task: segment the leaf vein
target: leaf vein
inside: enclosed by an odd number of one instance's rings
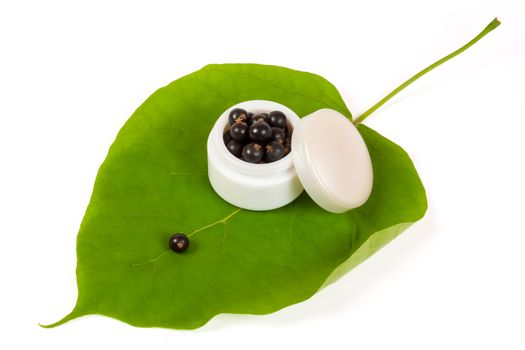
[[[243,209],[238,208],[240,209],[235,210],[235,211],[224,218],[212,223],[195,230],[187,236],[190,237],[199,232],[214,226],[218,224],[226,224],[227,221]]]

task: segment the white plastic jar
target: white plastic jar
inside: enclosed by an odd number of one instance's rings
[[[303,187],[296,173],[291,153],[279,160],[271,163],[259,164],[252,164],[237,158],[228,151],[224,143],[223,134],[228,125],[228,117],[231,110],[235,108],[242,108],[254,114],[265,113],[275,110],[279,110],[285,114],[292,130],[299,123],[300,119],[296,113],[284,105],[272,101],[260,100],[252,100],[237,104],[224,111],[215,124],[210,133],[207,144],[208,164],[208,173],[210,182],[215,191],[224,199],[234,205],[242,208],[254,210],[268,210],[278,208],[291,202],[301,194]]]

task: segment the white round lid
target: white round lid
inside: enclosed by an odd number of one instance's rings
[[[303,186],[312,199],[325,210],[336,213],[340,213],[359,206],[366,202],[371,192],[373,183],[373,170],[369,152],[363,139],[355,126],[347,117],[332,109],[322,109],[302,118],[294,130],[292,136],[292,154],[297,174]]]

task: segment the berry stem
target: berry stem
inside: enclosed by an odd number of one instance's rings
[[[424,75],[447,61],[463,52],[473,45],[481,39],[490,32],[496,28],[500,25],[500,21],[495,17],[486,27],[485,29],[474,38],[463,46],[446,56],[435,62],[419,72],[390,92],[390,93],[366,111],[360,116],[354,120],[354,124],[358,124],[362,122],[371,114],[379,108],[389,100],[400,92],[415,81]]]

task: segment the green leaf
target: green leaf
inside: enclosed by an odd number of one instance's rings
[[[77,266],[78,300],[72,312],[61,320],[45,327],[53,327],[82,315],[99,314],[110,316],[136,326],[187,329],[200,327],[219,313],[266,314],[307,299],[325,285],[334,281],[366,258],[424,215],[426,208],[425,192],[409,157],[400,147],[363,125],[357,126],[369,148],[374,168],[374,187],[370,199],[361,207],[343,214],[328,213],[319,207],[304,193],[295,201],[281,209],[263,212],[241,210],[223,201],[212,189],[207,177],[206,140],[214,122],[225,109],[238,102],[256,99],[273,100],[288,106],[302,116],[321,108],[331,108],[352,117],[334,86],[320,76],[279,67],[248,64],[209,65],[158,90],[140,106],[120,131],[97,175],[93,193],[77,238]],[[180,231],[192,234],[190,249],[183,254],[176,254],[166,248],[170,234]]]

